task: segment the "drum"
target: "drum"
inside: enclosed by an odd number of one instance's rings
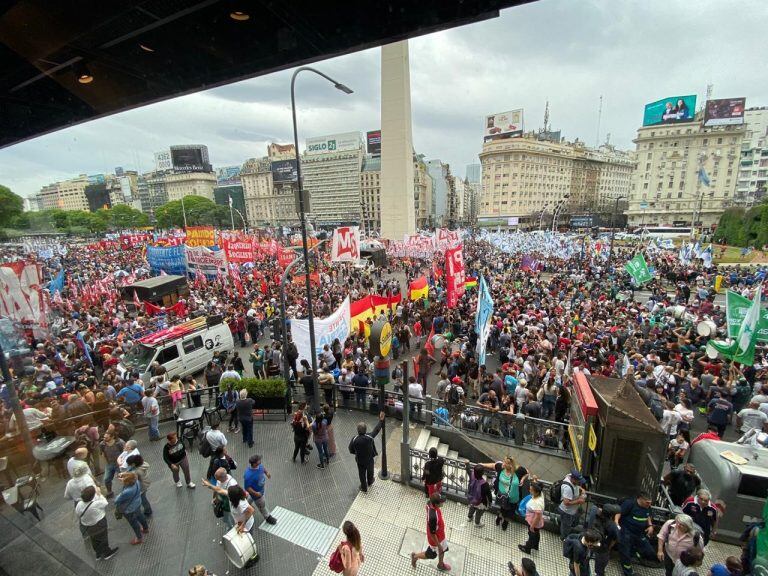
[[[713,320],[708,319],[706,320],[700,321],[697,325],[696,329],[699,336],[713,338],[716,334],[717,327]]]
[[[683,318],[686,309],[685,306],[679,305],[673,307],[673,315],[675,319],[679,319]]]
[[[706,349],[705,349],[707,357],[711,359],[716,359],[718,356],[718,352],[714,347],[710,341],[706,346]]]
[[[432,344],[434,348],[439,350],[443,348],[446,344],[446,340],[443,335],[439,334],[436,335],[432,337]]]
[[[225,553],[230,562],[238,568],[244,568],[250,562],[258,560],[258,555],[252,535],[248,532],[239,533],[236,525],[224,535],[223,538]]]

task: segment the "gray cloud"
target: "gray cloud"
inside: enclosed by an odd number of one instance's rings
[[[762,41],[768,6],[763,0],[649,0],[644,3],[618,0],[543,0],[504,12],[496,19],[415,39],[410,44],[414,146],[419,153],[451,163],[453,174],[463,175],[465,164],[475,162],[482,145],[482,121],[486,114],[524,107],[526,129],[536,129],[542,124],[545,100],[550,100],[551,124],[569,139],[579,138],[591,145],[596,142],[598,102],[603,95],[601,141],[610,131],[612,143],[630,149],[646,103],[670,95],[696,93],[702,102],[707,84],[714,83],[714,97],[747,96],[747,106],[768,105],[768,78],[763,72]],[[152,153],[177,143],[207,143],[214,165],[240,164],[249,157],[265,155],[268,141],[292,142],[289,91],[291,71],[284,71],[97,120],[0,151],[0,181],[24,196],[35,192],[44,184],[79,174],[111,171],[116,166],[147,171],[153,166]],[[297,85],[300,139],[335,132],[372,130],[380,127],[380,50],[374,49],[321,62],[315,66],[356,90],[347,97],[311,74],[302,75]]]

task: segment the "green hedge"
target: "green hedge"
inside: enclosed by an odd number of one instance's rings
[[[281,378],[272,378],[262,379],[247,377],[238,382],[236,379],[230,378],[224,379],[220,381],[220,388],[222,392],[226,390],[229,383],[234,384],[234,389],[239,391],[244,388],[248,391],[249,397],[256,398],[280,398],[285,397],[287,390],[286,382]]]

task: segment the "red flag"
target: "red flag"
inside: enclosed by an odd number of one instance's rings
[[[425,348],[430,356],[433,356],[435,349],[432,340],[435,335],[434,321],[433,321],[431,330],[428,336],[425,344]]]
[[[133,293],[133,302],[138,312],[140,310],[142,305],[141,301],[138,297],[136,290],[134,290]]]

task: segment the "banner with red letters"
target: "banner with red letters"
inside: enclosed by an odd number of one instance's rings
[[[348,226],[344,227],[339,227],[334,230],[332,241],[331,262],[358,262],[360,258],[360,230],[358,226]]]
[[[152,234],[148,233],[138,233],[134,234],[128,234],[120,235],[119,240],[121,248],[125,250],[140,246],[152,241]]]
[[[45,307],[41,289],[41,269],[37,263],[19,261],[0,265],[0,316],[9,318],[18,322],[36,324],[46,326]]]
[[[461,245],[456,247],[446,250],[445,255],[446,267],[447,295],[447,304],[448,308],[455,308],[465,291],[465,271],[463,257],[463,250]]]

